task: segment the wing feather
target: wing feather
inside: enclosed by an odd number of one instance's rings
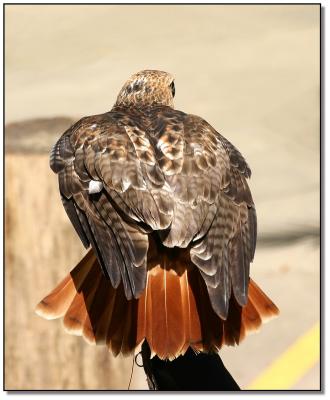
[[[172,190],[174,202],[172,223],[166,230],[159,233],[164,245],[170,247],[190,247],[191,259],[199,269],[205,281],[214,310],[221,318],[226,319],[232,289],[239,305],[246,305],[250,264],[253,258],[256,242],[256,215],[251,193],[246,181],[251,172],[243,157],[236,148],[205,121],[196,116],[183,114],[174,110],[159,110],[153,129],[159,151],[156,156],[168,184]],[[175,151],[172,143],[176,144]]]
[[[59,176],[60,189],[64,206],[73,225],[85,246],[92,245],[105,274],[109,277],[113,286],[117,287],[122,280],[126,298],[137,297],[144,290],[146,278],[146,258],[148,247],[148,232],[157,231],[164,245],[170,247],[190,247],[191,259],[199,269],[205,281],[213,308],[224,319],[228,311],[228,303],[232,290],[238,303],[242,305],[246,303],[250,263],[255,252],[257,227],[255,210],[251,194],[246,181],[251,172],[243,157],[235,147],[201,118],[183,113],[166,106],[157,106],[147,110],[116,108],[105,114],[84,118],[64,133],[52,150],[50,160],[51,167]],[[101,181],[99,193],[89,193],[89,184],[91,180]]]

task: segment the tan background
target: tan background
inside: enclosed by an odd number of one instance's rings
[[[224,362],[242,387],[246,387],[270,363],[319,319],[319,6],[132,6],[6,6],[5,8],[6,128],[6,327],[5,380],[7,389],[106,389],[127,387],[132,359],[114,359],[102,348],[89,347],[82,339],[65,334],[59,321],[43,321],[33,313],[34,305],[78,261],[84,250],[64,214],[57,190],[56,177],[49,171],[47,151],[71,121],[86,115],[105,112],[110,109],[123,82],[133,73],[143,69],[163,69],[176,76],[176,108],[202,116],[240,149],[253,169],[251,187],[258,213],[259,238],[252,275],[281,308],[281,317],[265,326],[259,334],[250,337],[238,348],[227,348],[222,351]],[[317,365],[297,382],[293,388],[314,389],[319,387],[319,370]],[[135,367],[132,389],[146,387],[141,369]],[[247,369],[243,361],[252,359],[253,363]]]

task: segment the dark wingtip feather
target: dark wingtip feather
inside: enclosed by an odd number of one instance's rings
[[[78,216],[75,204],[74,203],[72,198],[68,199],[64,196],[61,193],[61,199],[66,212],[71,222],[81,241],[86,249],[90,246],[90,242],[86,235],[86,234]]]

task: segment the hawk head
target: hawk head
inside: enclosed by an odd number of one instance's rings
[[[164,105],[174,107],[173,100],[175,94],[174,77],[170,74],[166,72],[155,70],[144,70],[132,75],[122,88],[117,98],[116,106],[127,106],[142,107],[156,105]]]

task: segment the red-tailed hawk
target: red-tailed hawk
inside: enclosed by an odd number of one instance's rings
[[[64,317],[64,325],[70,333],[82,335],[91,343],[105,343],[114,354],[130,354],[145,338],[153,352],[163,359],[172,359],[185,353],[189,346],[198,351],[218,350],[223,344],[231,345],[239,343],[249,331],[256,330],[265,318],[278,314],[278,309],[249,276],[250,263],[253,259],[256,245],[257,225],[255,208],[247,182],[251,172],[240,152],[227,140],[203,119],[174,109],[173,102],[175,91],[173,76],[165,72],[148,70],[133,75],[124,85],[112,110],[104,114],[83,118],[64,133],[51,151],[50,164],[53,171],[58,174],[60,194],[66,212],[85,247],[90,248],[86,255],[64,280],[37,305],[37,313],[48,319]]]

